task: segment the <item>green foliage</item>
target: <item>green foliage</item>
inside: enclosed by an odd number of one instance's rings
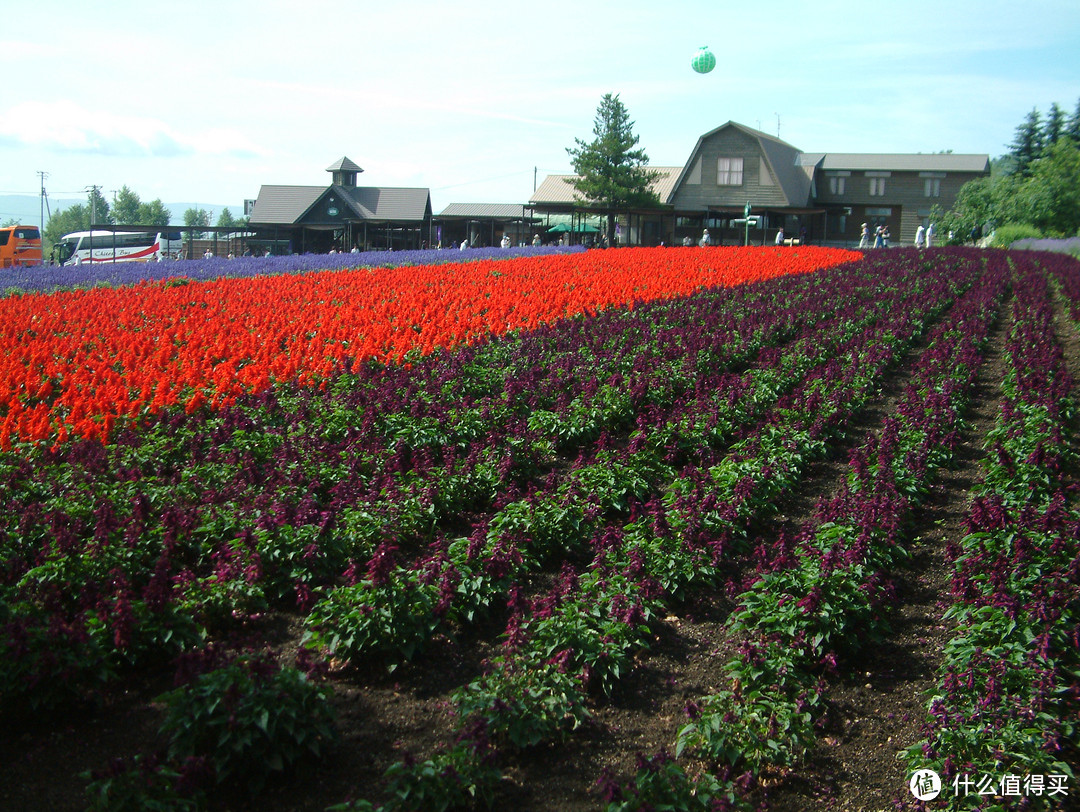
[[[90,221],[90,212],[88,207],[81,204],[75,204],[69,207],[51,214],[46,224],[43,236],[43,249],[47,255],[54,245],[66,234],[89,229]]]
[[[353,662],[365,654],[396,654],[406,660],[410,659],[429,638],[440,622],[434,611],[440,591],[440,583],[425,581],[421,570],[396,568],[385,582],[377,584],[367,581],[331,590],[309,613],[304,645],[319,651],[325,656]],[[389,669],[393,671],[399,660],[393,659]]]
[[[1034,108],[1018,129],[1008,154],[995,162],[991,177],[977,179],[963,185],[950,212],[934,212],[939,234],[943,236],[951,230],[961,241],[974,225],[990,224],[995,227],[1018,224],[1032,226],[1048,237],[1073,236],[1080,230],[1080,106],[1077,115],[1066,121],[1059,107],[1055,104],[1046,123]]]
[[[619,96],[608,93],[602,98],[594,122],[594,141],[587,143],[580,139],[575,139],[576,146],[567,149],[574,171],[581,177],[571,182],[575,189],[587,200],[600,204],[608,212],[607,237],[610,243],[614,238],[614,212],[621,208],[659,205],[659,199],[649,186],[660,175],[657,171],[647,169],[648,157],[643,149],[635,149],[639,139],[633,132],[633,123]]]
[[[990,243],[991,247],[1002,248],[1008,248],[1017,240],[1033,238],[1043,238],[1043,233],[1037,228],[1029,224],[1007,224],[997,228]]]
[[[501,777],[500,772],[477,755],[475,748],[470,742],[464,741],[424,762],[397,762],[387,770],[388,789],[391,799],[382,810],[430,810],[438,812],[455,809],[491,807],[494,791]]]
[[[122,225],[141,224],[139,217],[141,200],[138,195],[125,184],[116,194],[113,207],[114,223]]]
[[[216,227],[224,227],[233,228],[239,226],[239,222],[232,214],[229,208],[226,207],[222,209],[216,222]]]
[[[183,219],[185,227],[210,227],[210,211],[199,208],[190,208],[185,211]],[[198,239],[204,236],[204,232],[196,230],[191,235],[194,239]]]
[[[185,783],[183,773],[173,765],[154,756],[136,755],[130,763],[120,762],[112,764],[108,770],[97,773],[83,773],[82,777],[90,781],[86,789],[88,812],[187,812],[203,808],[204,795],[196,788]]]
[[[10,608],[0,600],[0,714],[62,706],[77,699],[86,691],[98,688],[110,679],[113,669],[95,634],[82,623],[61,623],[49,620],[44,614],[22,606]]]
[[[365,798],[328,807],[327,812],[412,812],[416,810],[427,812],[446,812],[459,809],[490,808],[493,802],[495,790],[502,774],[479,754],[475,743],[465,740],[456,743],[449,749],[423,761],[408,759],[394,763],[386,772],[388,801],[378,806]]]
[[[1080,146],[1068,140],[1061,140],[1047,149],[1031,168],[1031,180],[1023,186],[1023,199],[1027,214],[1027,220],[1050,236],[1073,236],[1080,230]]]
[[[1039,155],[1043,145],[1042,122],[1041,113],[1034,107],[1027,115],[1024,121],[1016,129],[1016,134],[1013,142],[1010,146],[1010,153],[1017,159],[1017,171],[1022,174],[1026,173],[1029,166]]]
[[[751,809],[751,805],[737,794],[730,780],[722,780],[715,776],[707,773],[695,777],[690,775],[679,765],[662,752],[651,759],[639,759],[638,769],[628,789],[617,789],[605,808],[605,812],[687,812],[693,810],[711,810],[715,809],[734,810]]]
[[[175,760],[205,756],[213,768],[220,783],[235,777],[247,781],[252,791],[259,791],[272,774],[286,771],[304,758],[319,757],[336,736],[326,690],[312,683],[303,672],[291,667],[281,668],[266,655],[247,655],[226,666],[200,675],[190,684],[163,695],[160,699],[166,704],[166,713],[161,730],[170,737],[169,758]]]
[[[451,699],[463,720],[482,723],[495,743],[505,742],[522,749],[557,739],[581,726],[590,716],[580,682],[576,676],[563,672],[556,664],[505,660],[498,669],[455,691]]]
[[[813,709],[821,703],[818,694],[811,689],[792,698],[785,691],[767,687],[752,687],[744,690],[736,681],[732,689],[724,689],[707,697],[698,717],[679,731],[677,749],[679,755],[688,750],[719,764],[749,769],[757,775],[771,765],[792,766],[816,740]]]

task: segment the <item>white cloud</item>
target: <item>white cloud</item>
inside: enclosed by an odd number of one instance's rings
[[[250,156],[264,154],[264,150],[237,131],[230,129],[212,129],[181,133],[157,118],[123,114],[100,109],[90,109],[72,101],[61,100],[52,102],[38,101],[22,102],[9,109],[0,123],[0,141],[16,146],[37,148],[59,153],[72,153],[125,158],[171,158],[198,154],[211,155]]]

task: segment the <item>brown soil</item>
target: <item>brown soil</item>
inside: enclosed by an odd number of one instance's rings
[[[941,474],[931,497],[913,518],[912,566],[898,574],[893,629],[888,639],[841,664],[841,675],[830,681],[827,698],[830,710],[818,744],[796,771],[771,778],[759,797],[764,807],[775,810],[881,810],[903,808],[908,799],[905,768],[896,753],[920,740],[926,702],[950,630],[941,618],[949,580],[943,549],[946,539],[959,535],[970,488],[979,480],[982,438],[996,416],[1003,327],[999,324],[992,337],[954,467]],[[722,596],[704,596],[652,624],[652,644],[610,699],[595,702],[593,723],[561,745],[534,749],[506,765],[496,809],[567,811],[604,808],[595,783],[606,770],[623,781],[634,773],[637,756],[672,748],[688,702],[712,691],[723,683],[722,668],[732,649],[723,625],[731,606]],[[378,666],[333,675],[331,682],[341,742],[325,760],[269,787],[256,801],[246,802],[227,790],[211,800],[213,810],[319,810],[352,797],[378,799],[383,771],[407,752],[425,758],[453,735],[447,700],[452,690],[481,672],[484,659],[495,653],[503,618],[496,617],[461,638],[438,637],[417,659],[391,674]],[[65,713],[24,718],[0,739],[0,809],[15,812],[80,810],[85,806],[83,771],[104,769],[112,758],[160,750],[164,744],[156,732],[163,708],[153,699],[171,686],[171,670],[133,676],[103,692],[97,705]],[[844,457],[842,448],[834,457],[813,467],[802,487],[785,502],[771,532],[810,517],[818,497],[826,495]],[[270,615],[251,625],[249,635],[292,661],[302,628],[299,617]],[[872,409],[860,417],[857,434],[874,430],[902,388],[902,380],[891,381]],[[1061,330],[1075,379],[1080,382],[1080,351],[1074,330]]]

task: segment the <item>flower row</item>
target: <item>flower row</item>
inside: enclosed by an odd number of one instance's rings
[[[550,596],[513,612],[506,637],[507,653],[495,660],[493,670],[457,693],[454,699],[464,728],[471,732],[430,761],[392,769],[391,796],[402,798],[446,796],[451,785],[468,794],[485,795],[492,790],[488,745],[491,741],[521,747],[555,739],[581,724],[588,715],[585,690],[593,686],[605,691],[627,667],[633,652],[645,645],[648,619],[693,584],[715,582],[712,557],[718,552],[700,535],[702,506],[722,506],[723,533],[767,511],[770,488],[792,484],[805,458],[821,453],[825,439],[868,397],[886,366],[912,341],[918,316],[893,308],[890,326],[896,333],[867,331],[862,344],[837,347],[837,356],[852,359],[849,365],[823,365],[824,376],[809,374],[799,388],[814,397],[794,394],[724,457],[725,462],[746,462],[739,477],[725,476],[727,465],[709,466],[703,472],[712,492],[687,501],[678,485],[645,507],[645,516],[628,524],[600,527],[593,535],[594,562],[581,574],[565,568]],[[793,439],[774,445],[772,440],[756,442],[758,436]],[[860,355],[868,347],[889,348],[886,352]],[[463,777],[488,784],[462,784]],[[520,608],[519,597],[510,603]],[[350,808],[370,808],[364,803]]]
[[[967,535],[949,548],[953,571],[953,604],[946,615],[957,627],[948,645],[925,728],[928,738],[907,752],[912,767],[937,769],[946,783],[962,774],[1001,774],[1013,772],[1072,775],[1067,751],[1076,745],[1075,715],[1080,704],[1078,644],[1080,637],[1080,561],[1075,546],[1080,524],[1074,493],[1077,456],[1075,384],[1065,366],[1061,345],[1057,341],[1048,277],[1039,260],[1025,257],[1016,261],[1012,318],[1007,340],[1001,409],[994,429],[987,435],[984,478],[966,514]],[[1029,803],[1053,805],[1053,799],[1032,797]],[[966,799],[960,794],[953,801],[962,807]]]
[[[915,365],[905,394],[878,434],[872,433],[850,453],[848,474],[836,495],[820,504],[816,516],[801,528],[788,555],[777,561],[739,597],[739,607],[728,619],[729,630],[740,642],[739,655],[726,665],[729,684],[688,707],[692,721],[679,730],[675,755],[692,754],[710,767],[706,772],[692,776],[661,754],[643,764],[630,786],[613,790],[610,810],[622,810],[679,800],[684,807],[705,809],[718,792],[736,800],[766,769],[796,764],[815,739],[815,724],[823,713],[824,674],[837,667],[837,661],[881,630],[883,605],[889,597],[888,571],[905,558],[902,522],[924,493],[935,469],[947,461],[964,404],[980,362],[980,350],[1005,284],[1001,268],[987,274],[959,301],[931,333],[928,346]]]

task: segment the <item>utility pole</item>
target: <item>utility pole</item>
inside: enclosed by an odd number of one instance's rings
[[[90,197],[91,207],[91,229],[97,220],[96,211],[96,202],[97,198],[100,193],[100,185],[95,184],[87,187],[85,191],[92,196]]]
[[[45,179],[49,176],[48,172],[39,170],[37,173],[40,179],[40,230],[39,235],[44,236],[44,228],[45,224],[44,213],[46,202],[46,198]]]

